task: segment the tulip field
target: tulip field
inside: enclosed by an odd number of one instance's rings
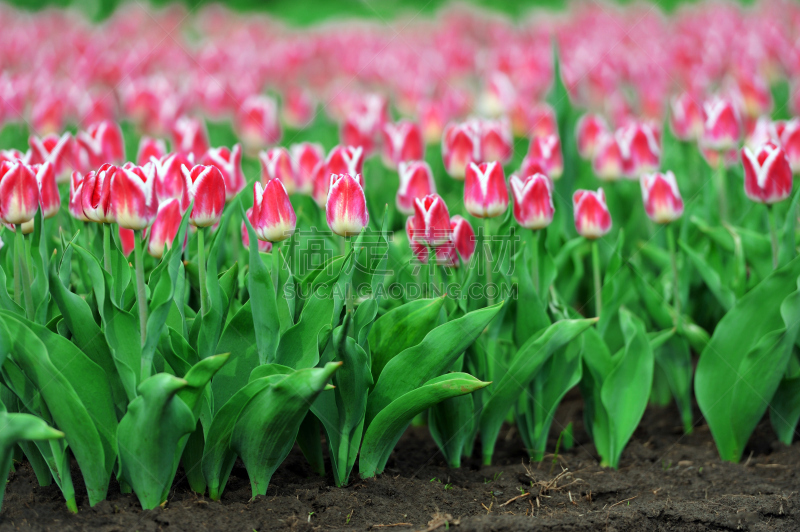
[[[0,6],[0,404],[1,526],[137,529],[275,529],[280,528],[521,529],[529,527],[656,529],[798,529],[795,433],[800,419],[800,261],[797,238],[800,158],[800,5],[786,0],[765,0],[751,6],[704,2],[663,14],[656,6],[586,3],[510,17],[461,4],[389,20],[340,17],[298,28],[264,14],[221,7],[121,5],[100,23],[63,8],[29,12]]]

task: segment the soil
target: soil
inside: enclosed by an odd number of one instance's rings
[[[236,466],[220,503],[191,492],[185,480],[177,480],[164,508],[142,512],[134,495],[121,494],[113,481],[108,498],[91,509],[84,495],[78,499],[79,514],[69,514],[57,487],[39,487],[28,463],[19,464],[8,483],[0,523],[0,530],[196,531],[201,530],[265,531],[270,530],[457,530],[461,531],[578,530],[800,530],[799,478],[800,440],[790,447],[779,444],[766,419],[752,437],[741,464],[723,463],[718,457],[708,427],[701,421],[691,435],[683,435],[677,411],[671,408],[650,408],[623,455],[619,471],[600,468],[595,450],[583,428],[581,398],[572,392],[561,406],[554,424],[553,436],[570,421],[574,423],[575,447],[530,466],[515,428],[504,428],[493,466],[482,467],[478,458],[466,460],[460,469],[448,469],[425,427],[411,427],[401,439],[382,476],[368,480],[354,479],[347,488],[334,488],[331,473],[325,478],[314,475],[297,448],[274,475],[267,496],[251,501],[249,480],[241,463]],[[80,474],[73,472],[77,492],[81,493]],[[531,494],[520,497],[523,489]],[[555,448],[555,437],[548,448]]]

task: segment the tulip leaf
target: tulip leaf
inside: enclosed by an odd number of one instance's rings
[[[782,266],[794,259],[797,254],[796,249],[796,228],[798,208],[798,203],[800,203],[800,189],[795,193],[787,212],[783,227],[779,250],[779,266]]]
[[[15,303],[8,293],[7,288],[7,277],[4,269],[0,266],[0,309],[12,312],[23,317],[25,314],[24,309]]]
[[[474,436],[474,430],[476,423],[474,408],[474,398],[470,395],[464,395],[445,399],[429,408],[428,425],[431,435],[447,461],[449,468],[460,468],[461,458],[468,441]]]
[[[369,425],[364,436],[359,462],[359,473],[362,478],[370,478],[382,472],[395,445],[413,418],[418,414],[443,400],[467,394],[489,385],[465,373],[450,373],[435,377],[395,399],[379,412]]]
[[[221,368],[212,381],[212,388],[216,404],[221,407],[248,382],[253,369],[259,366],[259,360],[251,308],[251,301],[248,301],[236,312],[223,331],[217,350],[219,352],[230,352],[231,356],[228,362]]]
[[[43,234],[45,230],[44,221],[41,208],[36,213],[34,220],[34,230],[31,241],[30,258],[28,262],[32,267],[33,278],[30,289],[34,306],[34,322],[41,324],[45,324],[47,320],[47,313],[51,297],[50,295],[48,274],[49,270],[49,252],[47,240]]]
[[[727,285],[723,283],[718,272],[710,266],[703,256],[687,245],[682,241],[677,242],[683,251],[689,258],[697,270],[706,285],[722,306],[726,311],[731,309],[736,301],[736,295]]]
[[[662,346],[655,346],[651,340],[651,346],[654,350],[656,366],[663,371],[670,389],[682,418],[685,432],[691,432],[693,424],[691,384],[693,371],[691,356],[687,340],[680,336],[670,335]]]
[[[220,285],[218,274],[218,255],[228,233],[227,229],[234,209],[229,209],[223,215],[214,235],[215,235],[206,259],[206,284],[209,304],[205,314],[195,319],[200,321],[195,349],[202,360],[217,353],[217,348],[225,321],[229,303],[228,298]],[[206,228],[199,228],[198,231],[206,231]]]
[[[791,445],[800,416],[800,364],[796,354],[790,362],[789,367],[773,397],[770,406],[770,417],[773,427],[781,442],[787,445]]]

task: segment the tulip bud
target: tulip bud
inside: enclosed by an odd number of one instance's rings
[[[327,222],[332,231],[341,236],[349,236],[358,234],[368,223],[369,219],[366,203],[366,199],[360,176],[353,176],[349,174],[331,174],[326,206],[326,214]]]
[[[600,142],[603,136],[609,133],[608,125],[601,115],[588,113],[581,116],[576,125],[575,129],[577,149],[580,156],[585,159],[592,159],[597,151]]]
[[[182,153],[165,154],[161,159],[150,158],[150,162],[154,165],[156,176],[155,190],[157,199],[159,203],[172,198],[178,199],[182,201],[182,208],[186,209],[189,203],[185,188],[186,184],[182,171],[183,166],[190,168],[194,166],[194,156]]]
[[[330,174],[349,174],[353,176],[363,174],[364,151],[361,147],[347,146],[340,145],[333,148],[328,155],[326,162],[326,170],[328,181]]]
[[[200,164],[205,165],[213,165],[219,169],[225,181],[226,191],[226,201],[229,202],[245,187],[246,181],[241,167],[242,153],[241,145],[237,143],[234,145],[232,150],[226,147],[210,148],[201,159]]]
[[[340,137],[342,144],[350,146],[361,147],[367,156],[372,153],[375,147],[375,137],[378,130],[379,124],[376,116],[367,111],[358,111],[349,114],[346,119],[342,127]]]
[[[287,149],[283,147],[276,147],[259,153],[259,159],[261,163],[262,170],[261,175],[261,181],[266,184],[271,180],[276,179],[280,181],[284,186],[288,193],[292,194],[295,190],[295,182],[292,163],[290,155]]]
[[[617,138],[626,166],[625,176],[636,179],[644,173],[657,171],[660,164],[660,148],[655,131],[648,124],[631,123],[620,131]]]
[[[127,257],[133,252],[135,245],[135,235],[133,230],[127,229],[117,225],[118,229],[118,234],[120,241],[123,255]]]
[[[151,158],[160,159],[164,157],[167,154],[166,145],[163,139],[146,136],[141,136],[136,159],[136,163],[138,166],[142,166],[150,162]]]
[[[745,193],[750,200],[760,203],[773,204],[782,201],[790,195],[792,188],[792,174],[788,159],[783,149],[768,141],[755,154],[747,147],[742,149],[742,161],[744,168],[744,181]]]
[[[174,240],[179,230],[182,219],[182,211],[179,199],[172,198],[162,202],[158,207],[154,222],[148,231],[148,253],[157,259],[161,259],[164,253],[164,248],[171,249]]]
[[[23,224],[33,219],[39,207],[39,191],[36,176],[29,166],[19,161],[14,162],[3,162],[0,166],[0,220],[12,225]]]
[[[321,209],[325,208],[327,202],[328,190],[330,183],[330,174],[327,173],[325,161],[323,161],[314,166],[313,176],[312,197],[317,204]]]
[[[249,233],[244,220],[241,225],[242,245],[248,250],[250,245]],[[268,253],[271,252],[273,246],[271,242],[267,241],[257,240],[258,244],[258,248],[260,252]],[[251,208],[246,211],[247,218],[254,227],[255,223],[252,215],[253,209]]]
[[[153,223],[157,212],[157,205],[154,191],[155,177],[155,168],[151,163],[139,168],[129,163],[117,169],[110,184],[110,200],[112,217],[120,227],[133,230],[141,230]]]
[[[415,199],[424,197],[430,194],[436,194],[436,189],[434,179],[431,169],[427,162],[423,161],[413,161],[409,162],[400,162],[398,172],[400,183],[396,197],[396,202],[398,210],[402,213],[408,215],[413,214],[414,210],[414,203]]]
[[[452,229],[449,212],[443,199],[436,194],[431,194],[421,198],[417,198],[414,203],[414,209],[413,226],[415,230],[414,236],[417,242],[427,244],[434,247],[441,245],[449,241],[452,236]]]
[[[120,127],[116,122],[104,121],[89,127],[87,131],[80,131],[76,137],[76,164],[79,169],[86,170],[96,168],[104,164],[122,164],[125,158],[123,135]]]
[[[588,239],[595,239],[603,236],[610,231],[612,224],[611,217],[606,204],[604,192],[602,188],[598,188],[597,192],[586,190],[577,190],[573,196],[573,205],[575,225],[578,234]]]
[[[42,210],[43,218],[47,219],[56,215],[60,209],[61,201],[57,183],[53,164],[48,161],[43,164],[35,164],[30,166],[31,170],[35,173],[39,191],[40,205]]]
[[[314,119],[316,103],[308,90],[297,88],[293,88],[286,91],[283,101],[282,112],[283,122],[289,127],[295,129],[302,129],[309,125]]]
[[[188,221],[195,227],[207,227],[213,225],[219,221],[225,204],[225,181],[220,171],[214,166],[195,165],[190,171],[186,166],[182,166],[182,172],[185,182],[185,188],[189,201],[195,201]]]
[[[537,230],[545,228],[552,222],[554,214],[553,187],[551,180],[543,174],[539,173],[522,178],[515,175],[511,176],[510,182],[513,199],[513,213],[516,220],[521,226],[527,229]]]
[[[466,210],[474,216],[481,218],[489,218],[498,216],[506,211],[508,204],[508,192],[502,167],[497,161],[477,165],[471,162],[467,168],[464,192],[464,202]]]
[[[84,179],[83,175],[79,171],[74,171],[71,176],[70,184],[69,205],[69,211],[72,217],[85,222],[89,221],[88,217],[84,213],[82,200]]]
[[[471,259],[474,253],[476,246],[476,242],[474,230],[468,221],[460,215],[456,215],[451,218],[451,227],[453,232],[452,237],[452,241],[463,262],[468,263]]]
[[[703,132],[704,127],[703,108],[695,97],[688,92],[683,92],[676,98],[671,101],[670,126],[672,131],[676,138],[685,141],[696,140],[700,138]]]
[[[420,160],[424,158],[424,146],[420,127],[415,123],[405,120],[401,120],[395,124],[389,123],[385,124],[382,129],[383,143],[382,159],[385,166],[390,169],[395,169],[400,162],[415,160]]]
[[[620,179],[625,173],[628,164],[618,141],[617,135],[606,133],[601,134],[592,161],[593,171],[598,178],[603,181],[615,181]]]
[[[738,111],[730,101],[715,97],[704,104],[705,118],[701,144],[706,148],[718,151],[730,150],[737,147],[742,135],[742,125]]]
[[[643,174],[640,181],[643,201],[646,213],[653,222],[661,224],[669,223],[678,219],[683,215],[684,205],[674,174],[671,170],[664,173]]]
[[[292,168],[295,180],[296,192],[304,194],[311,194],[313,190],[315,168],[325,157],[323,148],[320,144],[305,142],[291,145],[289,149]]]
[[[481,136],[479,143],[481,150],[481,160],[486,161],[497,161],[504,165],[510,160],[513,155],[513,138],[509,121],[506,119],[500,119],[496,120],[484,120],[481,124],[480,132]]]
[[[480,131],[479,124],[475,121],[471,121],[461,124],[448,124],[445,129],[442,141],[442,155],[445,168],[450,177],[461,180],[465,178],[467,166],[471,163],[480,161],[481,154],[480,143]]]
[[[793,173],[800,174],[800,119],[794,118],[784,125],[779,135],[780,143],[789,161]]]
[[[199,158],[208,151],[209,147],[208,135],[204,121],[200,119],[191,118],[186,116],[182,116],[175,121],[171,131],[173,139],[172,144],[175,151],[187,154],[192,154],[195,158]]]
[[[90,221],[98,223],[113,223],[114,219],[111,212],[110,195],[110,186],[114,176],[117,171],[117,167],[110,164],[104,164],[97,171],[93,171],[86,174],[83,180],[82,195],[82,203],[84,214]]]
[[[296,225],[296,215],[283,183],[277,179],[272,179],[267,181],[264,187],[258,181],[254,185],[254,205],[252,209],[253,226],[258,239],[275,243],[287,239],[294,233]]]
[[[531,139],[528,154],[523,162],[523,166],[532,162],[536,162],[546,175],[555,180],[561,177],[563,170],[563,157],[561,151],[560,139],[556,134],[547,136],[535,137]]]
[[[29,145],[31,149],[30,164],[42,164],[48,161],[52,163],[57,182],[66,182],[69,178],[74,165],[74,151],[72,135],[68,132],[59,137],[56,135],[51,135],[41,138],[34,136],[29,136]]]

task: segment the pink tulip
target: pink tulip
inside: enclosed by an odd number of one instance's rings
[[[618,132],[617,139],[625,161],[625,176],[636,179],[643,174],[657,171],[660,164],[661,151],[656,132],[649,125],[641,123],[632,123]]]
[[[513,137],[509,121],[506,119],[499,119],[497,120],[483,120],[480,127],[481,136],[480,140],[481,156],[481,161],[496,161],[506,165],[513,155]]]
[[[218,168],[222,174],[225,181],[226,191],[226,201],[230,202],[245,186],[246,182],[242,169],[241,163],[242,157],[242,149],[239,143],[234,145],[232,150],[226,147],[213,148],[209,148],[201,159],[200,164],[207,165],[212,165]]]
[[[244,220],[241,225],[241,233],[243,246],[248,249],[250,245],[249,233]],[[260,252],[268,253],[271,252],[273,246],[272,242],[260,240],[257,240],[258,244],[258,248]],[[246,210],[247,219],[250,221],[251,225],[255,224],[252,214],[253,210],[252,208]]]
[[[451,177],[461,180],[465,178],[467,168],[470,163],[479,162],[481,158],[480,139],[480,125],[476,120],[460,124],[448,124],[444,131],[442,142],[442,155],[445,168],[447,172]]]
[[[317,204],[321,209],[325,208],[327,202],[328,190],[330,183],[330,175],[327,171],[325,162],[323,161],[315,165],[313,172],[312,197]]]
[[[74,141],[72,136],[68,131],[59,137],[54,134],[40,138],[33,135],[29,137],[29,145],[31,149],[30,164],[42,164],[49,161],[53,166],[57,182],[64,182],[68,181],[74,165]]]
[[[513,199],[513,213],[516,220],[521,226],[527,229],[537,230],[545,228],[552,222],[554,214],[553,187],[551,180],[541,172],[521,179],[516,175],[512,175],[510,183]]]
[[[471,214],[479,218],[489,218],[498,216],[506,211],[509,198],[503,170],[501,165],[497,161],[479,164],[471,163],[467,166],[464,192],[464,202],[466,210]]]
[[[738,111],[730,101],[716,97],[705,103],[704,108],[705,117],[703,133],[701,139],[701,144],[706,148],[718,151],[726,151],[737,147],[742,135],[742,125]]]
[[[104,121],[91,126],[85,131],[78,132],[76,139],[76,164],[79,169],[86,171],[107,164],[120,165],[125,159],[124,143],[121,128],[116,122]]]
[[[665,173],[644,174],[641,178],[641,186],[643,201],[646,213],[653,222],[661,224],[669,223],[678,219],[683,215],[684,205],[674,174],[671,170]]]
[[[326,214],[327,222],[332,231],[341,236],[349,236],[358,234],[368,224],[369,218],[364,191],[360,176],[355,176],[348,174],[331,174],[326,206]]]
[[[85,214],[83,208],[83,191],[84,177],[79,171],[74,171],[71,176],[70,182],[69,205],[69,211],[72,217],[85,222],[90,221],[88,217]]]
[[[688,92],[683,92],[671,101],[670,124],[671,129],[676,138],[685,141],[696,140],[700,138],[703,132],[704,126],[703,108],[701,104],[695,96]]]
[[[305,142],[291,145],[289,149],[292,169],[295,180],[296,192],[304,194],[311,194],[313,190],[314,176],[314,171],[318,164],[324,161],[324,149],[320,144]]]
[[[280,140],[282,134],[278,117],[277,104],[274,99],[261,95],[252,95],[245,100],[237,111],[234,122],[234,127],[246,150],[251,154]]]
[[[356,146],[346,146],[340,145],[334,147],[330,152],[326,160],[326,172],[329,174],[348,174],[352,175],[363,174],[364,151],[363,148]]]
[[[183,209],[188,208],[188,197],[186,193],[186,182],[183,176],[182,169],[183,166],[190,168],[194,166],[194,157],[181,153],[168,153],[159,159],[151,158],[150,161],[154,166],[156,174],[155,193],[159,203],[172,198],[181,200]]]
[[[275,147],[259,153],[259,159],[261,163],[261,181],[265,184],[274,179],[279,180],[284,186],[288,193],[292,194],[295,190],[295,183],[294,172],[290,154],[286,148],[282,147]]]
[[[161,259],[164,253],[164,248],[171,249],[174,240],[179,230],[182,219],[182,211],[179,199],[173,198],[160,203],[158,207],[155,219],[148,231],[148,253],[157,259]]]
[[[409,162],[400,162],[398,172],[400,184],[396,196],[396,202],[398,210],[402,213],[408,215],[413,214],[414,210],[414,202],[417,198],[421,198],[436,193],[435,183],[431,169],[427,162],[421,161],[413,161]]]
[[[474,230],[468,221],[460,215],[456,215],[451,218],[452,240],[456,250],[464,263],[468,263],[471,259],[474,253],[476,246],[476,242]]]
[[[573,196],[573,205],[575,225],[578,234],[588,239],[596,239],[602,237],[610,231],[612,224],[611,217],[606,204],[604,192],[602,188],[598,188],[597,192],[586,190],[577,190]]]
[[[282,110],[282,114],[283,122],[289,127],[293,129],[301,129],[307,126],[313,122],[316,110],[316,104],[312,96],[309,91],[299,88],[293,88],[285,92]]]
[[[792,171],[796,174],[800,173],[800,119],[794,118],[782,126],[779,136],[780,144],[784,151],[789,161]]]
[[[190,171],[186,166],[182,166],[182,172],[185,182],[185,188],[189,201],[194,201],[193,208],[188,222],[198,228],[211,226],[219,221],[225,204],[225,181],[220,171],[214,166],[195,165]]]
[[[550,136],[536,137],[532,138],[530,144],[528,154],[522,163],[524,167],[534,161],[543,171],[546,175],[555,180],[561,177],[563,170],[563,157],[561,151],[560,138],[556,135],[548,135]]]
[[[450,241],[453,232],[450,220],[449,212],[443,199],[436,194],[431,194],[421,198],[416,198],[414,205],[415,210],[413,218],[413,226],[416,230],[414,236],[417,242],[422,243],[426,243],[431,246],[436,247]]]
[[[142,230],[152,224],[156,216],[158,206],[154,192],[155,180],[155,169],[153,163],[141,167],[128,163],[118,168],[111,181],[110,190],[111,215],[120,227],[133,230]]]
[[[602,116],[595,114],[588,113],[581,116],[577,123],[575,132],[577,148],[579,154],[582,158],[591,160],[594,156],[603,135],[609,133],[608,125]]]
[[[387,168],[394,169],[402,162],[414,160],[420,160],[424,158],[424,147],[421,130],[418,124],[406,120],[402,120],[396,123],[388,123],[383,126],[382,131],[383,138],[382,157],[384,164]]]
[[[287,239],[294,233],[296,225],[296,215],[286,190],[282,182],[276,178],[266,181],[264,188],[258,181],[254,185],[254,205],[252,211],[253,226],[258,239],[275,243]]]
[[[0,164],[0,220],[6,223],[14,225],[23,224],[33,219],[39,207],[39,191],[36,176],[29,166],[20,161],[14,162],[7,161]]]
[[[172,144],[175,151],[193,155],[196,158],[200,158],[208,151],[209,147],[208,134],[203,120],[199,119],[183,116],[178,118],[172,127]]]
[[[136,159],[136,164],[141,167],[151,161],[151,158],[160,159],[164,157],[167,154],[166,145],[163,139],[146,136],[141,136]]]
[[[42,164],[34,164],[29,166],[35,174],[39,191],[40,205],[42,210],[43,218],[47,219],[56,215],[60,209],[61,201],[57,183],[53,164],[48,161]]]
[[[114,219],[111,212],[110,193],[110,185],[117,171],[117,167],[110,164],[104,164],[96,171],[92,171],[84,176],[82,190],[82,206],[84,214],[89,221],[100,223],[113,223]]]
[[[135,235],[134,231],[130,229],[126,229],[118,225],[118,234],[120,241],[123,255],[127,257],[134,251],[135,243]]]
[[[757,203],[772,204],[785,200],[791,194],[792,186],[792,173],[789,161],[783,149],[771,142],[767,142],[754,154],[748,146],[742,149],[742,161],[744,168],[744,184],[746,197]]]

